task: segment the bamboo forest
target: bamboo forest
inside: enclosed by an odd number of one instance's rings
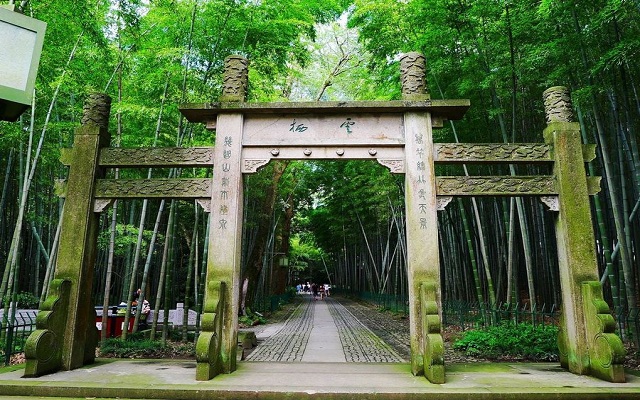
[[[638,346],[640,270],[640,92],[640,2],[634,0],[227,0],[25,0],[14,4],[25,14],[48,23],[32,107],[15,122],[0,122],[0,260],[2,268],[0,291],[5,319],[12,301],[34,309],[45,300],[55,265],[64,200],[56,184],[67,177],[68,168],[60,162],[62,149],[72,147],[74,129],[80,125],[84,99],[92,92],[106,93],[113,99],[109,128],[112,147],[204,147],[214,145],[213,132],[188,121],[179,113],[180,104],[212,102],[221,95],[223,62],[228,55],[241,55],[249,60],[249,102],[388,100],[402,99],[398,63],[402,54],[415,51],[426,56],[426,82],[432,99],[469,99],[471,106],[461,121],[447,121],[434,134],[435,143],[544,143],[545,118],[542,92],[558,84],[569,88],[583,143],[597,145],[596,158],[585,165],[586,175],[601,177],[599,192],[591,198],[599,277],[622,339]],[[330,283],[336,291],[393,299],[402,309],[407,297],[404,178],[371,161],[274,161],[258,172],[244,177],[244,224],[241,260],[243,310],[265,311],[271,301],[302,282]],[[443,304],[469,304],[555,311],[562,304],[553,214],[537,197],[457,197],[438,217]],[[96,307],[107,307],[131,300],[131,293],[141,287],[153,310],[172,310],[178,302],[198,312],[202,304],[210,227],[208,215],[196,202],[181,200],[118,200],[101,215],[92,297]],[[439,174],[476,175],[532,175],[550,173],[548,166],[508,164],[494,165],[437,165]],[[124,168],[108,171],[112,178],[212,177],[212,170],[203,168],[152,168],[137,170]]]

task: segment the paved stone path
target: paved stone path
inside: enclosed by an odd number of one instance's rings
[[[296,308],[280,329],[258,345],[256,349],[247,357],[247,361],[284,362],[373,362],[377,363],[400,362],[406,361],[395,351],[364,325],[337,300],[332,297],[314,301],[310,295],[307,299]]]

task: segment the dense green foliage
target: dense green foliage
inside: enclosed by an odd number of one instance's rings
[[[518,359],[534,361],[554,361],[558,359],[558,351],[557,340],[558,328],[552,325],[533,325],[525,323],[514,324],[506,323],[501,325],[463,332],[461,338],[453,342],[454,349],[462,351],[468,356],[491,359]]]

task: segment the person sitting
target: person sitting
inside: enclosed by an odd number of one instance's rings
[[[150,312],[150,306],[149,302],[145,299],[144,298],[142,305],[141,313],[140,316],[138,326],[139,329],[147,329],[148,327],[147,319]]]
[[[140,298],[141,290],[139,287],[137,290],[132,293],[131,298],[132,300],[131,305],[132,307],[136,307]]]

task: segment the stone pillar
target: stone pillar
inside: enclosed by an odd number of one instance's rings
[[[556,221],[559,271],[561,280],[562,308],[560,332],[558,340],[561,365],[576,374],[588,374],[614,382],[624,382],[624,373],[621,363],[624,356],[624,349],[620,340],[615,334],[615,325],[606,303],[602,298],[602,289],[598,279],[595,243],[579,125],[573,121],[573,113],[569,93],[566,87],[553,87],[543,92],[547,125],[544,133],[545,142],[552,145],[555,158],[554,172],[558,194],[559,211]]]
[[[427,112],[407,112],[404,116],[405,138],[405,191],[407,243],[407,257],[409,284],[410,330],[411,340],[411,366],[413,375],[424,375],[433,383],[444,383],[443,345],[440,328],[440,302],[439,245],[437,223],[436,193],[431,114]],[[425,59],[420,53],[408,53],[401,58],[402,91],[404,100],[425,101],[429,99],[425,79]]]
[[[216,127],[216,141],[214,155],[214,168],[211,203],[209,244],[206,283],[202,321],[202,332],[199,337],[196,347],[197,365],[196,380],[208,380],[221,373],[232,373],[236,368],[237,331],[241,249],[241,239],[243,215],[243,182],[241,168],[243,117],[242,113],[222,113],[217,116]],[[247,87],[247,60],[237,56],[230,56],[225,61],[224,81],[221,101],[245,101]]]
[[[37,316],[36,325],[37,330],[28,338],[25,351],[27,362],[25,377],[33,377],[60,370],[72,370],[94,361],[98,335],[95,323],[95,312],[91,297],[93,273],[95,266],[98,226],[98,214],[93,211],[93,193],[96,180],[104,174],[98,166],[99,149],[109,145],[108,123],[111,99],[105,94],[91,94],[85,102],[82,124],[75,132],[72,153],[72,164],[70,165],[55,275],[50,286],[50,293]]]

